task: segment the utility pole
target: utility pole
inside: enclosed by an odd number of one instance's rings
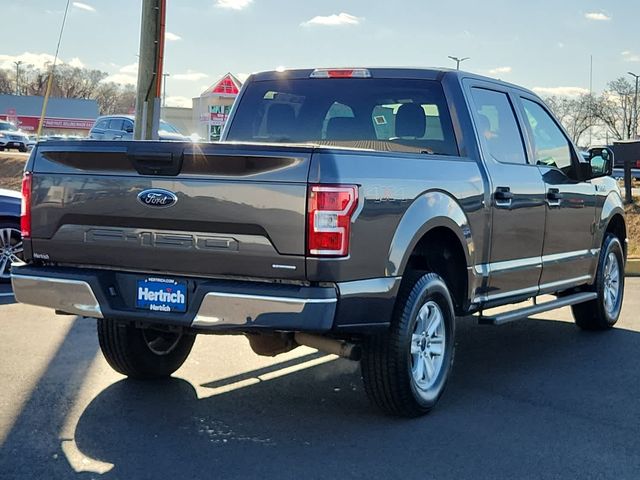
[[[590,56],[589,71],[589,148],[592,142],[593,118],[593,55]]]
[[[20,83],[19,85],[20,65],[24,63],[21,61],[14,61],[16,62],[12,62],[16,65],[16,95],[20,95]]]
[[[639,81],[640,75],[630,72],[627,73],[635,78],[635,84],[634,107],[634,123],[633,138],[636,139],[638,132],[638,93]]]
[[[166,107],[166,79],[171,75],[168,73],[163,73],[163,93],[162,106],[165,107]]]
[[[460,64],[464,61],[470,59],[470,57],[466,57],[460,58],[453,56],[448,56],[448,58],[456,62],[456,70],[460,70]]]
[[[166,0],[143,0],[142,7],[139,61],[136,102],[136,115],[134,136],[135,140],[146,140],[157,139],[160,113],[160,103],[163,66],[166,7]]]

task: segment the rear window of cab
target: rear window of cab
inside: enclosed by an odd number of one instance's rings
[[[450,115],[441,84],[432,80],[358,78],[342,79],[335,78],[321,79],[310,78],[255,81],[248,85],[241,99],[227,134],[227,140],[278,143],[306,143],[399,152],[459,155]]]

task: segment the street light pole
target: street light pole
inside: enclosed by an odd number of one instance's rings
[[[12,62],[16,65],[16,95],[20,95],[20,89],[19,78],[20,70],[19,72],[20,66],[23,62],[21,61],[14,61],[16,62]]]
[[[448,56],[448,58],[456,62],[456,70],[460,70],[460,64],[464,61],[470,59],[470,57],[465,57],[461,58],[453,56]]]
[[[163,97],[162,106],[165,107],[166,107],[166,79],[171,75],[168,73],[163,73]]]
[[[640,75],[636,74],[632,72],[627,73],[635,78],[635,84],[634,107],[634,126],[633,137],[636,138],[638,133],[638,93],[639,81]]]

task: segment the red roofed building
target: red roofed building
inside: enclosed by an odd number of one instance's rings
[[[240,90],[242,83],[237,77],[230,73],[228,73],[215,82],[203,92],[199,97],[193,98],[193,122],[197,129],[197,134],[207,141],[214,141],[219,140],[223,125],[226,121],[232,105]]]

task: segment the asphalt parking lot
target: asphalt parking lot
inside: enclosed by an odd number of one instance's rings
[[[637,479],[640,471],[640,385],[638,367],[640,352],[640,279],[628,279],[622,320],[614,330],[604,333],[584,333],[573,326],[568,309],[500,327],[477,326],[470,318],[459,322],[456,367],[449,387],[437,409],[428,417],[412,420],[385,417],[369,406],[362,387],[357,364],[301,349],[271,360],[253,355],[243,337],[199,337],[189,359],[170,381],[144,383],[126,380],[109,368],[99,352],[94,320],[56,316],[48,310],[14,304],[11,296],[0,296],[0,478],[159,479],[198,478],[472,478],[582,478]]]

